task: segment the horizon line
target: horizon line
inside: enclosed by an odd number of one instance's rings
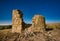
[[[12,25],[12,21],[11,23],[0,23],[0,26],[7,25]],[[44,22],[47,24],[48,23],[60,23],[60,22],[46,22],[48,21]],[[26,22],[26,24],[33,24],[30,22]]]

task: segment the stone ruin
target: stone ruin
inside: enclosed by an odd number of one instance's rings
[[[12,14],[13,12],[12,19],[12,32],[15,33],[16,32],[17,33],[21,33],[24,27],[26,28],[26,25],[23,20],[23,16],[21,11],[19,10],[13,10]],[[43,16],[39,15],[35,15],[32,20],[32,24],[29,28],[28,26],[28,31],[33,32],[41,32],[39,31],[43,32],[45,29],[45,18]]]
[[[44,32],[45,28],[45,18],[41,15],[37,15],[39,14],[35,15],[32,19],[32,23],[31,27],[28,28],[28,31],[31,32]]]
[[[45,18],[41,15],[35,15],[32,20],[32,26],[34,29],[34,31],[38,32],[42,31],[41,32],[45,30],[44,27],[45,29]]]
[[[12,13],[12,32],[15,33],[13,32],[21,33],[22,32],[23,22],[23,17],[22,19],[23,16],[21,11],[19,10],[13,10]]]

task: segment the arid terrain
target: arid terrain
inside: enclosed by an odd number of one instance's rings
[[[0,27],[0,41],[60,41],[60,23],[49,23],[51,24],[47,24],[45,32],[41,33],[43,32],[40,32],[36,33],[38,32],[29,33],[25,31],[22,33],[21,34],[17,33],[11,33],[11,26],[4,26],[0,26],[1,27],[2,27],[1,29]],[[4,29],[2,29],[3,27],[4,27]],[[6,27],[7,27],[9,28],[7,29]]]

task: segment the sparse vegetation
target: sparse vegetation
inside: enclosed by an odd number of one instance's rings
[[[56,24],[53,23],[51,24],[47,24],[46,27],[47,30],[59,29],[60,29],[60,23],[54,23]]]
[[[9,29],[13,28],[12,27],[11,25],[6,25],[4,26],[0,26],[0,30]]]

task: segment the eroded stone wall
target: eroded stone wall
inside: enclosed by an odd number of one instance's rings
[[[19,10],[13,10],[12,13],[12,32],[15,33],[15,32],[20,33],[22,32],[23,21],[22,16],[23,16],[21,11]]]
[[[32,20],[32,26],[34,29],[34,31],[38,32],[42,31],[40,32],[43,32],[45,28],[45,18],[41,15],[35,15]]]
[[[32,24],[28,29],[29,34],[30,33],[37,32],[45,32],[45,17],[44,17],[41,15],[34,15],[34,17],[32,19]]]
[[[12,14],[13,12],[12,19],[12,32],[15,33],[15,32],[20,33],[21,33],[23,29],[24,31],[27,27],[27,31],[30,32],[43,32],[45,29],[45,17],[44,17],[40,15],[34,15],[34,17],[32,19],[32,25],[31,26],[27,25],[24,21],[23,23],[23,16],[21,11],[19,10],[13,10]]]

